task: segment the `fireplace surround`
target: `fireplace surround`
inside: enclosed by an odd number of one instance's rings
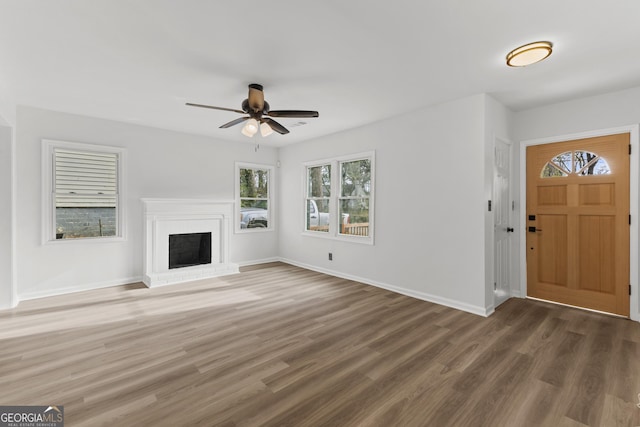
[[[145,225],[144,230],[144,270],[143,281],[148,288],[231,274],[238,273],[238,265],[229,261],[229,237],[234,204],[230,201],[220,201],[204,199],[156,199],[142,198]],[[181,265],[170,267],[169,249],[171,236],[184,235],[210,235],[210,248],[197,255],[199,261],[193,265]]]

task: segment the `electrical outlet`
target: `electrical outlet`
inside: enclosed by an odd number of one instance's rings
[[[329,251],[328,256],[329,261],[332,261],[333,257],[331,251],[330,253]]]

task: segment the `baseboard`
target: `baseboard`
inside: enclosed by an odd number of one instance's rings
[[[261,259],[257,260],[253,260],[237,262],[237,263],[240,267],[256,265],[270,263],[277,262],[281,261],[281,258],[277,257],[272,257],[270,258]]]
[[[8,310],[16,307],[17,303],[15,302],[15,298],[11,298],[8,303],[9,304],[0,305],[0,311],[4,310]]]
[[[518,298],[523,298],[519,289],[517,290],[511,289],[510,294],[511,297]]]
[[[485,309],[485,313],[487,314],[480,314],[485,317],[489,317],[491,315],[495,312],[495,307],[493,304]]]
[[[281,257],[279,261],[292,265],[314,271],[333,276],[366,284],[425,301],[434,303],[485,317],[487,317],[495,311],[493,306],[486,308],[469,304],[455,300],[426,293],[416,291],[356,276],[332,270],[322,268]]]
[[[18,295],[18,301],[23,301],[73,293],[111,287],[124,285],[133,283],[142,282],[142,276],[134,276],[136,277],[124,278],[110,281],[100,282],[79,286],[61,288],[50,290],[30,292]]]

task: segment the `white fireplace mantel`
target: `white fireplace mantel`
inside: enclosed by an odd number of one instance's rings
[[[143,281],[147,287],[153,287],[184,282],[237,273],[239,272],[238,265],[229,261],[229,246],[230,223],[234,210],[234,202],[203,199],[162,199],[142,198],[145,225],[144,234]],[[169,269],[169,235],[173,234],[194,233],[203,233],[212,232],[211,263],[174,269]]]

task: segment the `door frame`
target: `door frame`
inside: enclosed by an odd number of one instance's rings
[[[630,319],[640,322],[640,309],[639,305],[640,295],[638,283],[639,276],[638,259],[640,251],[639,227],[640,220],[639,211],[640,170],[639,160],[640,150],[640,124],[603,129],[543,138],[524,140],[520,142],[520,155],[519,172],[520,182],[519,189],[520,193],[519,202],[519,234],[520,241],[519,245],[520,259],[520,297],[527,298],[526,232],[526,148],[529,146],[547,144],[559,142],[624,133],[629,133],[632,150],[630,157],[630,212],[632,220],[630,227],[630,283],[631,287],[630,308]]]
[[[509,162],[509,192],[507,201],[509,216],[509,226],[514,227],[516,221],[514,207],[511,203],[514,203],[514,174],[513,159],[514,145],[510,140],[496,136],[493,137],[493,151],[494,153],[493,160],[492,193],[491,198],[495,201],[495,178],[496,168],[495,161],[497,153],[496,148],[498,140],[509,147],[508,164]],[[514,247],[513,236],[509,236],[509,249],[506,264],[509,270],[508,276],[510,284],[507,298],[499,304],[501,304],[510,298],[514,296],[514,291],[512,283],[514,283],[514,267],[515,257],[511,254]],[[495,231],[495,209],[493,209],[492,216],[493,238],[493,282],[497,284],[497,270],[496,265],[498,260],[497,255]],[[498,306],[494,289],[493,294],[493,308]]]

